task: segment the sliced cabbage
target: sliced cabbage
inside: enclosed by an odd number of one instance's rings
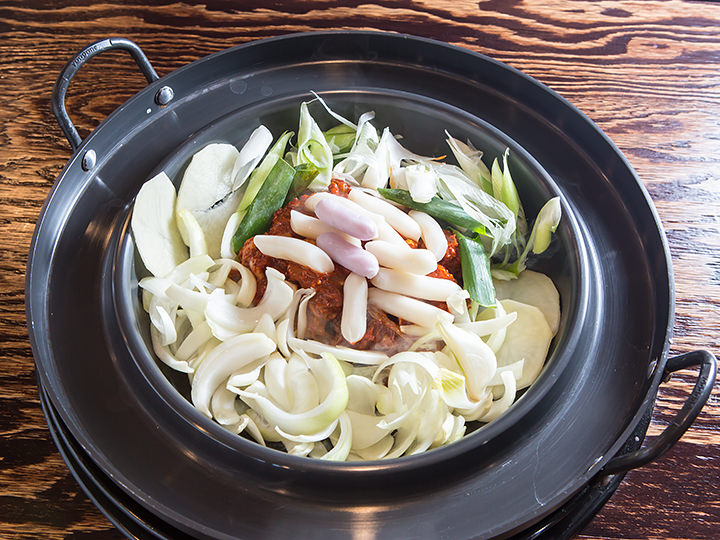
[[[516,279],[506,281],[498,280],[493,280],[497,299],[510,299],[537,307],[544,315],[554,335],[558,332],[560,317],[560,301],[557,289],[551,279],[544,274],[525,269]]]
[[[552,331],[543,314],[538,308],[508,299],[500,301],[507,313],[517,313],[517,320],[507,327],[505,339],[497,354],[497,367],[509,366],[520,360],[524,361],[522,375],[517,381],[517,391],[525,388],[534,382],[544,365],[553,335]]]
[[[459,165],[469,178],[479,187],[488,194],[492,194],[492,183],[491,172],[482,160],[483,153],[473,147],[470,143],[466,144],[454,138],[446,131],[447,141]]]
[[[305,163],[313,165],[319,170],[317,177],[313,180],[309,187],[314,190],[325,188],[329,184],[333,165],[333,155],[332,150],[326,140],[324,134],[310,114],[306,103],[302,103],[300,107],[300,115],[298,132],[297,157],[294,166]]]
[[[457,360],[465,376],[469,397],[474,400],[482,399],[489,381],[492,377],[498,365],[495,355],[488,345],[477,335],[462,329],[452,324],[443,321],[439,323],[439,328],[443,338]]]
[[[238,334],[252,330],[258,323],[264,314],[269,314],[275,321],[288,309],[293,297],[294,290],[284,279],[284,275],[269,266],[266,270],[267,284],[265,293],[257,306],[249,308],[237,307],[232,301],[228,302],[227,298],[219,291],[215,291],[209,295],[204,312],[207,321],[216,337],[221,340],[225,340]]]
[[[144,183],[136,198],[131,220],[131,227],[138,251],[146,267],[154,276],[161,277],[171,272],[175,267],[188,258],[188,253],[175,222],[176,195],[175,188],[165,173],[161,172],[150,180]]]
[[[176,211],[188,210],[197,221],[204,234],[208,253],[212,258],[220,257],[220,245],[225,226],[230,216],[236,209],[240,199],[240,192],[233,190],[233,173],[235,164],[240,154],[232,144],[215,143],[206,146],[194,155],[184,174],[178,193]],[[186,230],[182,219],[178,219],[178,226],[186,245],[190,245],[189,231]]]

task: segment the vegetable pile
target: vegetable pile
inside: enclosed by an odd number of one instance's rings
[[[339,124],[323,132],[305,104],[301,104],[297,140],[287,131],[275,139],[267,128],[259,125],[240,150],[230,144],[209,144],[192,157],[177,190],[164,172],[147,181],[137,194],[131,224],[137,249],[150,275],[141,280],[143,306],[149,315],[153,350],[163,363],[189,376],[193,406],[230,431],[295,455],[332,460],[378,460],[415,454],[454,442],[464,435],[470,422],[487,423],[499,417],[540,374],[560,319],[559,294],[548,276],[525,269],[528,255],[546,250],[562,216],[558,197],[546,202],[530,227],[510,173],[508,150],[488,168],[481,152],[447,134],[447,142],[458,165],[412,153],[386,128],[379,134],[367,112],[354,123],[337,114],[318,96],[316,102]]]

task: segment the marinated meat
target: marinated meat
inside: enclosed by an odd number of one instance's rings
[[[438,264],[436,270],[426,275],[430,277],[442,279],[446,279],[457,283],[457,281],[451,272],[445,267],[439,263]]]
[[[361,340],[353,344],[352,347],[357,349],[366,350],[370,349],[384,352],[389,355],[392,355],[407,350],[416,338],[413,338],[401,332],[399,324],[391,319],[387,314],[373,306],[369,306],[367,318],[367,329],[366,333]]]
[[[438,264],[446,268],[455,279],[457,283],[462,284],[462,272],[460,254],[456,234],[443,230],[446,236],[448,244],[448,247],[444,257],[440,260]]]
[[[419,246],[420,245],[419,242],[408,238],[406,238],[404,239],[408,246],[413,249],[417,249]]]
[[[328,190],[332,194],[347,198],[349,194],[351,188],[349,184],[343,180],[336,178],[332,178],[329,185]]]

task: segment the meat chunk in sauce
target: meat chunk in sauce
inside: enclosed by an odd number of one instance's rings
[[[448,245],[445,255],[439,262],[438,264],[444,267],[454,278],[457,283],[462,284],[462,272],[460,255],[458,242],[455,234],[444,230],[447,239]]]

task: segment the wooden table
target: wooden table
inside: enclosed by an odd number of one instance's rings
[[[428,0],[424,1],[381,0],[357,6],[346,0],[317,0],[264,3],[214,0],[195,6],[158,2],[153,8],[110,0],[106,3],[5,0],[0,6],[0,316],[0,539],[110,539],[122,537],[80,491],[53,445],[40,409],[24,312],[24,273],[33,227],[47,193],[71,152],[51,113],[49,101],[53,81],[68,58],[81,47],[100,38],[120,35],[138,42],[161,76],[205,55],[250,40],[297,31],[344,28],[405,32],[449,42],[500,59],[549,85],[589,115],[620,147],[647,186],[664,224],[671,248],[677,287],[677,309],[672,354],[704,347],[720,354],[720,46],[720,5],[703,2],[675,1],[566,2],[549,0],[505,1]],[[582,538],[720,539],[720,393],[716,390],[700,418],[680,442],[660,460],[628,475],[612,499],[582,534]],[[92,60],[73,81],[67,105],[83,136],[144,84],[141,77],[125,53],[111,53]],[[694,380],[692,374],[680,374],[663,387],[649,434],[657,434],[679,408]]]

